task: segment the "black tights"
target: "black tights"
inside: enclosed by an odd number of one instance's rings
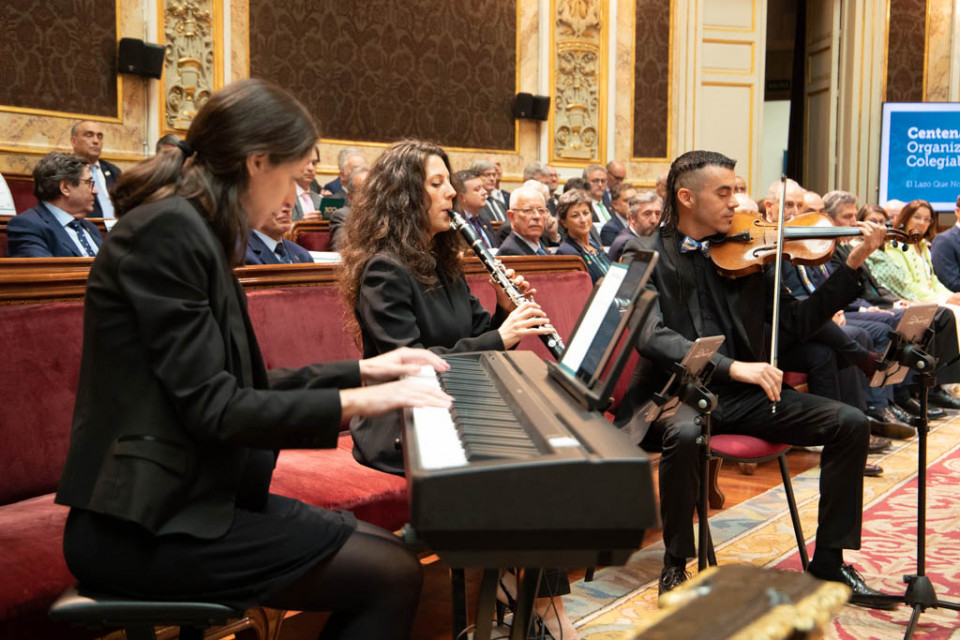
[[[356,530],[336,553],[318,564],[264,604],[269,607],[292,610],[333,612],[319,637],[323,639],[403,639],[409,637],[421,589],[422,575],[419,563],[397,537],[386,531],[362,521],[358,521]]]

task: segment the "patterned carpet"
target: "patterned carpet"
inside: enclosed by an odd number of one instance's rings
[[[915,572],[916,524],[916,482],[917,439],[895,443],[895,448],[878,459],[886,471],[880,478],[865,478],[863,549],[845,553],[845,559],[858,567],[871,585],[892,593],[903,593],[901,575]],[[660,542],[634,554],[626,566],[600,569],[594,582],[573,584],[573,593],[563,599],[583,637],[592,640],[620,638],[625,631],[657,610],[656,581],[660,571],[663,548]],[[928,504],[927,571],[940,598],[960,602],[960,416],[934,424],[928,443]],[[799,558],[781,486],[710,518],[719,564],[745,563],[757,566],[799,569]],[[889,613],[847,606],[824,637],[837,639],[902,638],[911,611],[903,606]],[[794,478],[793,484],[811,551],[816,526],[819,472],[817,467]],[[960,613],[944,610],[931,610],[923,614],[915,637],[937,639],[960,638]]]

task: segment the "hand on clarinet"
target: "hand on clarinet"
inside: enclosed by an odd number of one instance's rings
[[[517,275],[514,269],[507,269],[505,273],[517,289],[530,301],[536,292],[522,275]],[[509,311],[515,310],[516,306],[504,290],[491,278],[490,282],[496,294],[497,302],[497,306]]]
[[[730,366],[729,375],[733,380],[749,384],[755,384],[761,387],[771,401],[776,402],[780,400],[783,377],[783,371],[767,363],[734,361]]]
[[[505,348],[509,349],[513,347],[523,338],[529,335],[547,335],[553,331],[548,318],[539,305],[533,302],[529,302],[518,307],[511,312],[498,329]]]

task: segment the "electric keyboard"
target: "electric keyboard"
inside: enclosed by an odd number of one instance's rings
[[[403,449],[410,500],[410,524],[414,535],[453,567],[621,565],[641,543],[644,529],[657,525],[657,511],[648,456],[598,412],[584,410],[563,388],[548,376],[546,364],[531,351],[491,352],[446,355],[451,370],[439,374],[426,367],[418,377],[426,384],[438,385],[455,398],[451,409],[415,408],[404,410]]]

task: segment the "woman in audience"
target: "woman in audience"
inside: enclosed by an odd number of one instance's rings
[[[566,233],[565,238],[557,250],[557,255],[572,255],[581,257],[586,264],[591,279],[595,283],[603,277],[609,268],[610,263],[605,253],[591,236],[591,231],[593,227],[589,196],[579,188],[563,193],[557,203],[557,216]]]
[[[874,204],[865,204],[859,209],[857,216],[857,221],[863,221],[872,222],[879,225],[884,226],[890,221],[887,212],[881,206]]]
[[[341,288],[347,308],[356,314],[347,321],[357,323],[364,357],[374,357],[404,346],[425,347],[438,353],[511,349],[525,336],[549,333],[546,316],[537,304],[515,307],[499,287],[493,285],[498,300],[493,318],[470,292],[461,265],[460,252],[465,248],[458,233],[451,229],[448,211],[453,208],[455,191],[450,182],[450,166],[446,153],[434,144],[408,139],[391,146],[379,157],[351,208],[342,255]],[[394,474],[404,474],[402,454],[398,446],[402,417],[398,411],[373,418],[359,418],[351,421],[355,458],[363,464]],[[550,571],[544,589],[554,596],[570,592],[565,574]],[[545,618],[549,628],[560,616],[565,639],[577,637],[558,600],[559,614]],[[538,599],[537,611],[546,617],[551,598]],[[513,281],[524,291],[529,286],[520,276]]]
[[[914,200],[903,207],[893,226],[911,235],[920,236],[920,241],[905,248],[901,245],[886,244],[883,251],[875,251],[867,260],[868,267],[879,282],[896,295],[908,300],[922,302],[935,302],[939,304],[960,304],[960,294],[954,294],[939,281],[934,273],[928,245],[936,232],[933,209],[927,201]]]
[[[391,533],[355,519],[351,513],[328,511],[268,492],[278,448],[336,447],[340,421],[358,415],[374,415],[403,406],[449,406],[449,397],[408,381],[387,382],[426,364],[443,370],[447,366],[430,352],[406,350],[363,361],[313,365],[297,370],[266,371],[246,311],[246,298],[231,269],[242,261],[247,230],[284,205],[292,206],[295,180],[309,160],[318,132],[307,110],[288,94],[265,81],[247,80],[230,84],[203,104],[184,141],[124,174],[115,191],[118,222],[99,253],[88,278],[81,373],[68,456],[56,500],[72,508],[65,528],[64,554],[71,572],[87,587],[134,598],[218,602],[242,609],[254,605],[333,612],[322,633],[323,638],[407,638],[421,589],[419,563]],[[360,388],[363,381],[387,384]]]

